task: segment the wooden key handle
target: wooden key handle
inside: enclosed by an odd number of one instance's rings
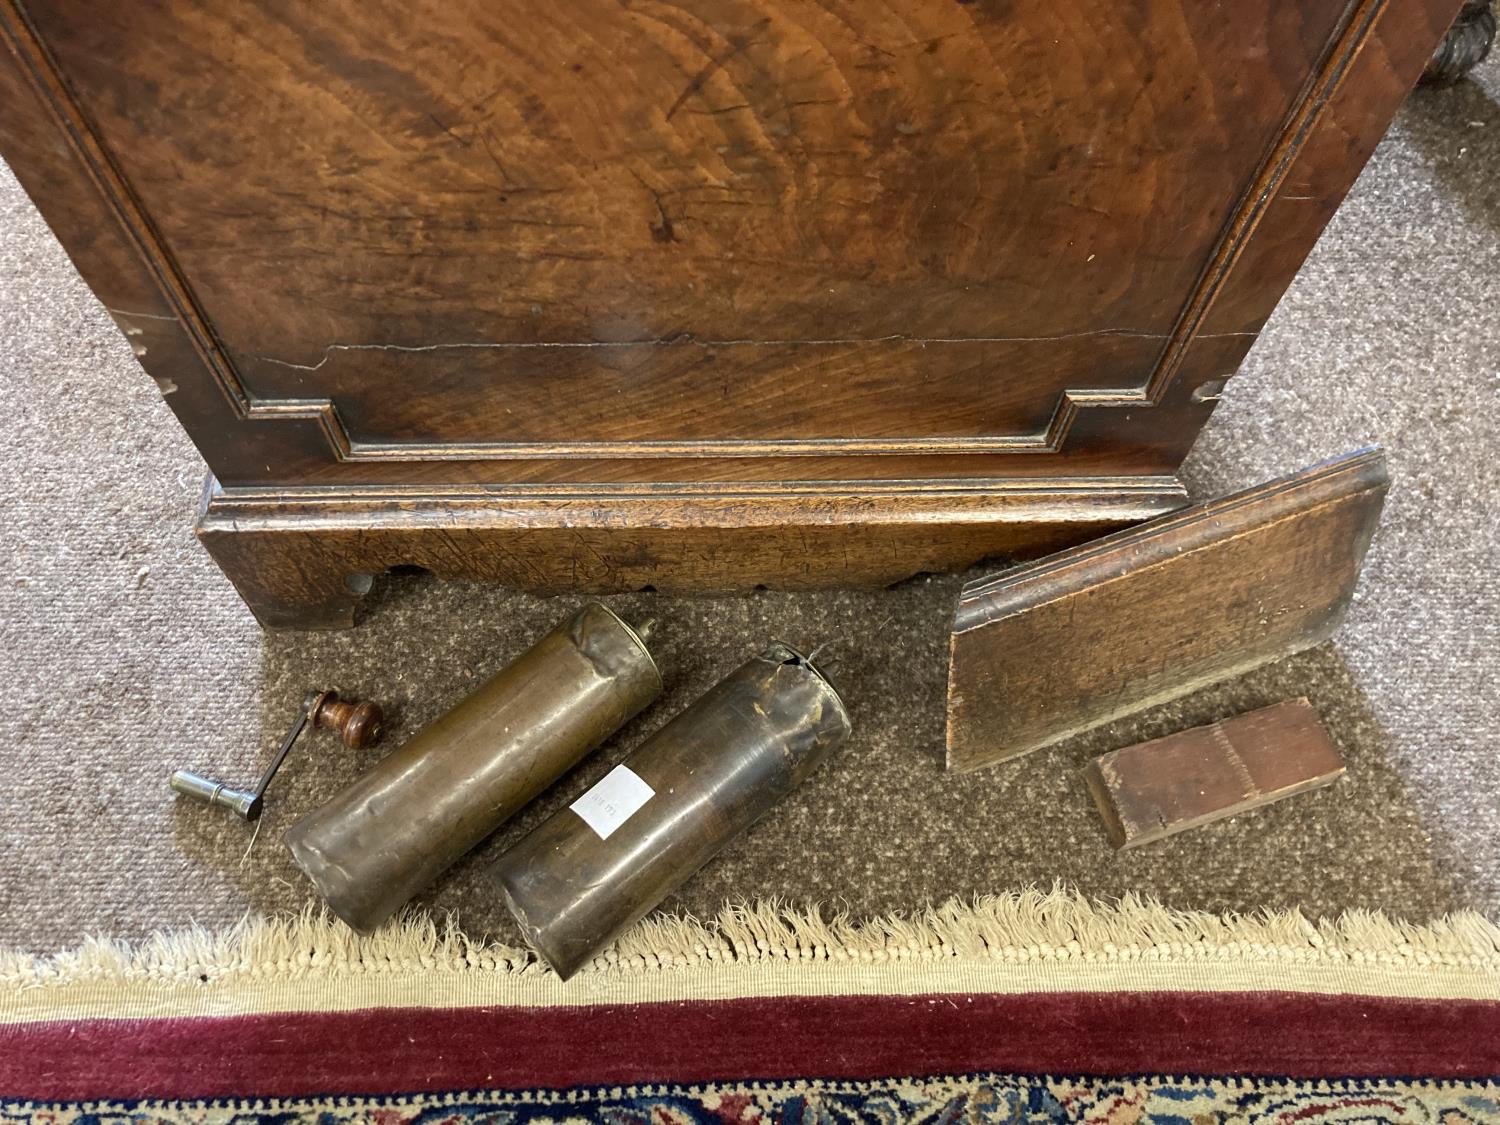
[[[382,732],[383,712],[375,702],[342,701],[336,691],[327,690],[315,694],[309,706],[309,713],[313,727],[337,730],[346,746],[352,749],[362,749],[377,742]]]

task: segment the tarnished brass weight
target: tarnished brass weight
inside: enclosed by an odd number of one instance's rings
[[[564,980],[686,881],[727,844],[797,786],[849,736],[850,720],[838,693],[810,661],[785,645],[775,645],[737,669],[657,732],[570,807],[559,811],[498,859],[489,872],[530,943]]]
[[[444,715],[433,721],[331,800],[293,825],[283,837],[295,860],[339,917],[358,931],[373,930],[590,751],[656,698],[662,688],[661,676],[641,637],[605,606],[592,602],[564,622]]]

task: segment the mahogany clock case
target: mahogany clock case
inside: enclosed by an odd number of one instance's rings
[[[372,574],[402,564],[544,590],[719,589],[883,583],[988,557],[1046,553],[1185,504],[1176,471],[1215,402],[1459,8],[1459,0],[1261,0],[1251,3],[1043,0],[638,0],[378,2],[0,0],[0,149],[197,444],[213,473],[199,518],[200,537],[265,625],[346,625]]]

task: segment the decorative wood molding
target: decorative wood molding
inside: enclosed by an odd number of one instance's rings
[[[1086,477],[919,480],[868,480],[621,482],[602,485],[527,483],[484,485],[394,485],[224,488],[210,477],[208,497],[216,503],[251,512],[262,504],[343,507],[351,503],[378,505],[410,503],[491,505],[545,500],[601,502],[645,500],[719,501],[786,498],[835,500],[852,497],[888,499],[911,497],[947,501],[973,497],[989,502],[1050,497],[1062,500],[1118,495],[1170,500],[1163,512],[1175,511],[1187,504],[1187,490],[1175,476],[1109,475]]]
[[[1224,234],[1196,290],[1192,294],[1160,359],[1141,391],[1142,401],[1158,402],[1179,373],[1189,343],[1197,337],[1214,302],[1297,157],[1323,115],[1387,5],[1388,0],[1356,0],[1350,6],[1322,64],[1303,91],[1278,138],[1225,227]],[[1107,400],[1085,391],[1069,393],[1085,404],[1099,404]]]
[[[314,419],[322,425],[331,449],[340,460],[348,459],[351,443],[332,403],[324,399],[299,402],[267,402],[254,400],[214,333],[177,264],[60,73],[52,55],[36,31],[20,0],[0,0],[0,36],[19,64],[39,102],[44,105],[99,198],[105,203],[129,244],[192,343],[197,358],[239,417]]]
[[[936,482],[837,482],[643,484],[600,487],[517,485],[456,487],[400,486],[222,489],[210,478],[199,515],[197,534],[263,624],[273,627],[346,627],[375,573],[415,564],[444,577],[478,578],[541,591],[627,592],[647,587],[680,591],[886,585],[916,573],[958,569],[988,557],[1033,555],[1175,510],[1187,501],[1181,483],[1168,476]]]

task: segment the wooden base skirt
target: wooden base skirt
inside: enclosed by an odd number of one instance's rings
[[[919,573],[956,570],[994,557],[1028,557],[1056,550],[1177,509],[1186,503],[1186,492],[1174,476],[932,481],[566,486],[223,488],[210,476],[197,521],[197,535],[263,625],[278,628],[347,628],[375,576],[396,567],[418,566],[442,577],[486,580],[538,592],[721,591],[887,585]]]

